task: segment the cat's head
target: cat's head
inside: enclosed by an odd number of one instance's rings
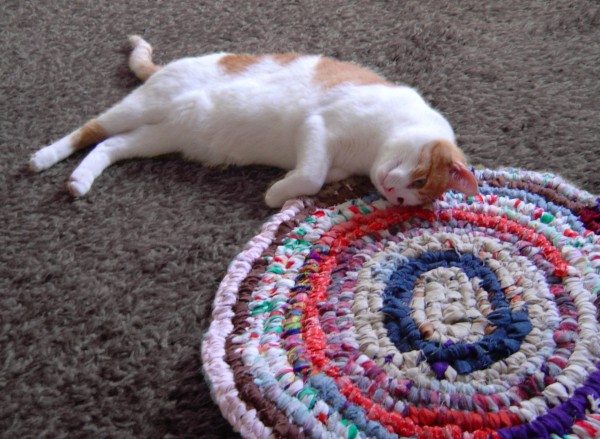
[[[425,204],[433,201],[449,190],[455,190],[471,196],[478,193],[478,185],[475,176],[466,168],[464,154],[453,142],[446,140],[437,140],[423,145],[420,150],[412,148],[408,153],[405,148],[391,149],[386,155],[374,168],[371,173],[371,179],[378,190],[391,204],[409,206]]]

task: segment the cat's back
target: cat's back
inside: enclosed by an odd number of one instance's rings
[[[148,86],[170,86],[182,90],[196,88],[218,87],[248,83],[258,85],[267,93],[271,88],[286,89],[291,93],[295,89],[305,94],[312,93],[325,94],[343,86],[394,85],[384,78],[368,68],[349,62],[336,60],[325,56],[295,53],[249,54],[237,54],[221,52],[202,56],[183,58],[169,63],[148,79]]]
[[[309,87],[320,93],[324,93],[342,86],[393,85],[375,72],[365,67],[349,62],[337,60],[319,55],[292,53],[280,53],[278,54],[255,55],[241,54],[222,54],[217,61],[217,65],[221,78],[225,81],[251,78],[275,85],[280,83],[291,86],[295,84],[305,87]]]
[[[257,55],[247,54],[239,54],[223,53],[217,61],[217,66],[223,80],[234,80],[246,78],[261,78],[267,81],[273,81],[278,79],[285,80],[293,77],[297,81],[301,82],[310,80],[312,73],[321,57],[316,55],[310,55],[295,53],[281,53]]]
[[[164,66],[146,81],[147,88],[161,88],[169,87],[180,90],[188,90],[199,88],[217,87],[251,80],[255,82],[259,82],[264,86],[282,84],[292,85],[297,84],[308,85],[315,67],[321,57],[317,56],[292,53],[258,55],[242,54],[235,54],[223,52],[194,57],[188,57],[175,60]]]

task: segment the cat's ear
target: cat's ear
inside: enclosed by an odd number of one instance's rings
[[[456,161],[449,166],[448,190],[454,190],[463,193],[468,196],[472,196],[478,194],[478,183],[476,178],[465,166],[462,162]]]
[[[425,172],[428,176],[427,183],[423,190],[425,198],[432,199],[436,198],[448,190],[455,190],[470,196],[478,193],[478,183],[474,175],[465,166],[465,159],[463,153],[454,143],[447,140],[440,140],[431,144],[424,152],[429,152],[429,169]]]

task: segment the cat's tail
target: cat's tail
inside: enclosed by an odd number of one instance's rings
[[[154,64],[152,60],[152,49],[151,45],[138,35],[130,35],[128,38],[130,44],[133,50],[132,51],[129,58],[129,66],[130,68],[138,78],[144,81],[161,68],[161,66]]]

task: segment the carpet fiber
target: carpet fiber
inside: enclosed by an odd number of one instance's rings
[[[126,95],[139,83],[127,69],[127,34],[140,33],[154,46],[156,62],[214,51],[319,53],[369,65],[391,80],[415,85],[454,124],[460,143],[473,164],[491,168],[506,166],[550,171],[593,193],[600,193],[598,162],[600,106],[600,10],[596,1],[449,1],[359,2],[325,1],[272,2],[202,1],[165,2],[86,0],[39,2],[24,0],[0,0],[0,101],[3,109],[0,124],[0,188],[0,432],[6,437],[236,437],[212,400],[201,374],[199,342],[209,323],[213,297],[230,261],[274,211],[264,207],[263,192],[283,172],[269,168],[210,169],[172,157],[122,162],[105,171],[86,198],[73,201],[63,186],[83,152],[36,176],[27,171],[28,156],[36,149],[64,135]]]

